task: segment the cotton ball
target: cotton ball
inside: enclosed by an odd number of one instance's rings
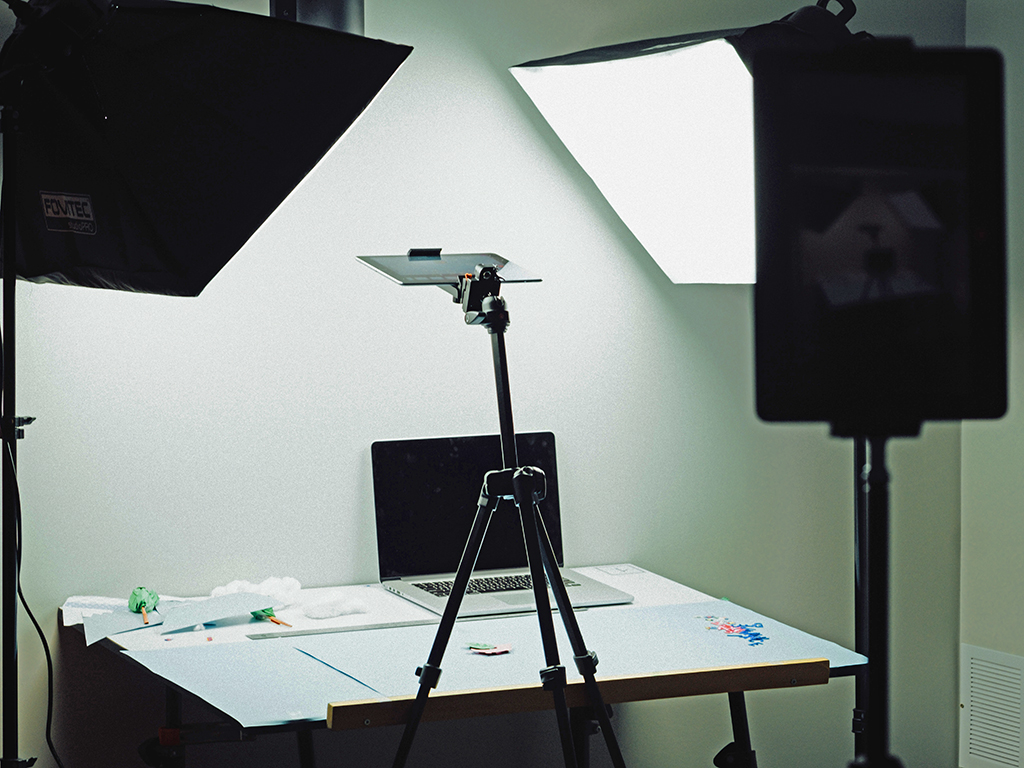
[[[211,592],[211,597],[219,597],[224,595],[252,591],[245,588],[255,586],[250,583],[245,581],[235,580],[224,586],[215,587]]]
[[[275,599],[275,605],[283,606],[292,604],[298,601],[301,585],[295,578],[289,577],[278,578],[272,577],[260,583],[255,591],[260,594],[265,594]]]
[[[368,608],[361,600],[348,598],[334,598],[303,606],[303,613],[306,617],[314,619],[325,619],[349,614],[366,613]]]
[[[252,593],[268,596],[273,602],[275,607],[281,607],[293,604],[297,602],[301,588],[300,582],[292,577],[269,577],[259,584],[255,584],[242,580],[235,580],[226,585],[214,588],[211,593],[211,597],[240,593]]]

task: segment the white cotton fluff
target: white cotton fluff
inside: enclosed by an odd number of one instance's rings
[[[292,577],[271,577],[258,584],[242,580],[233,581],[226,585],[214,588],[211,593],[211,597],[240,593],[253,593],[267,596],[273,600],[274,608],[279,608],[291,605],[298,601],[301,588],[299,581]]]
[[[306,617],[314,619],[325,619],[345,615],[367,612],[367,607],[363,602],[357,599],[339,597],[305,605],[302,612]]]

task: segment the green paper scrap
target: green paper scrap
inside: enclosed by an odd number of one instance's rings
[[[291,625],[277,618],[272,607],[271,607],[253,611],[251,611],[251,615],[258,620],[266,620],[282,626],[290,627]]]
[[[156,608],[160,598],[155,592],[145,587],[140,586],[135,588],[132,592],[129,598],[129,609],[135,613],[141,613],[143,608],[151,611]]]

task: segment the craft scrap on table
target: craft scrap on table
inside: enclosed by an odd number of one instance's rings
[[[728,619],[705,615],[702,619],[710,625],[706,629],[722,631],[728,636],[740,638],[746,640],[751,647],[761,645],[770,638],[760,632],[763,627],[762,623],[741,624],[732,622]]]

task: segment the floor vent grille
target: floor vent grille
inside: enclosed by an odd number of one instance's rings
[[[1024,752],[1024,658],[979,647],[963,644],[961,648],[961,679],[960,768],[1024,768],[1021,757]]]

